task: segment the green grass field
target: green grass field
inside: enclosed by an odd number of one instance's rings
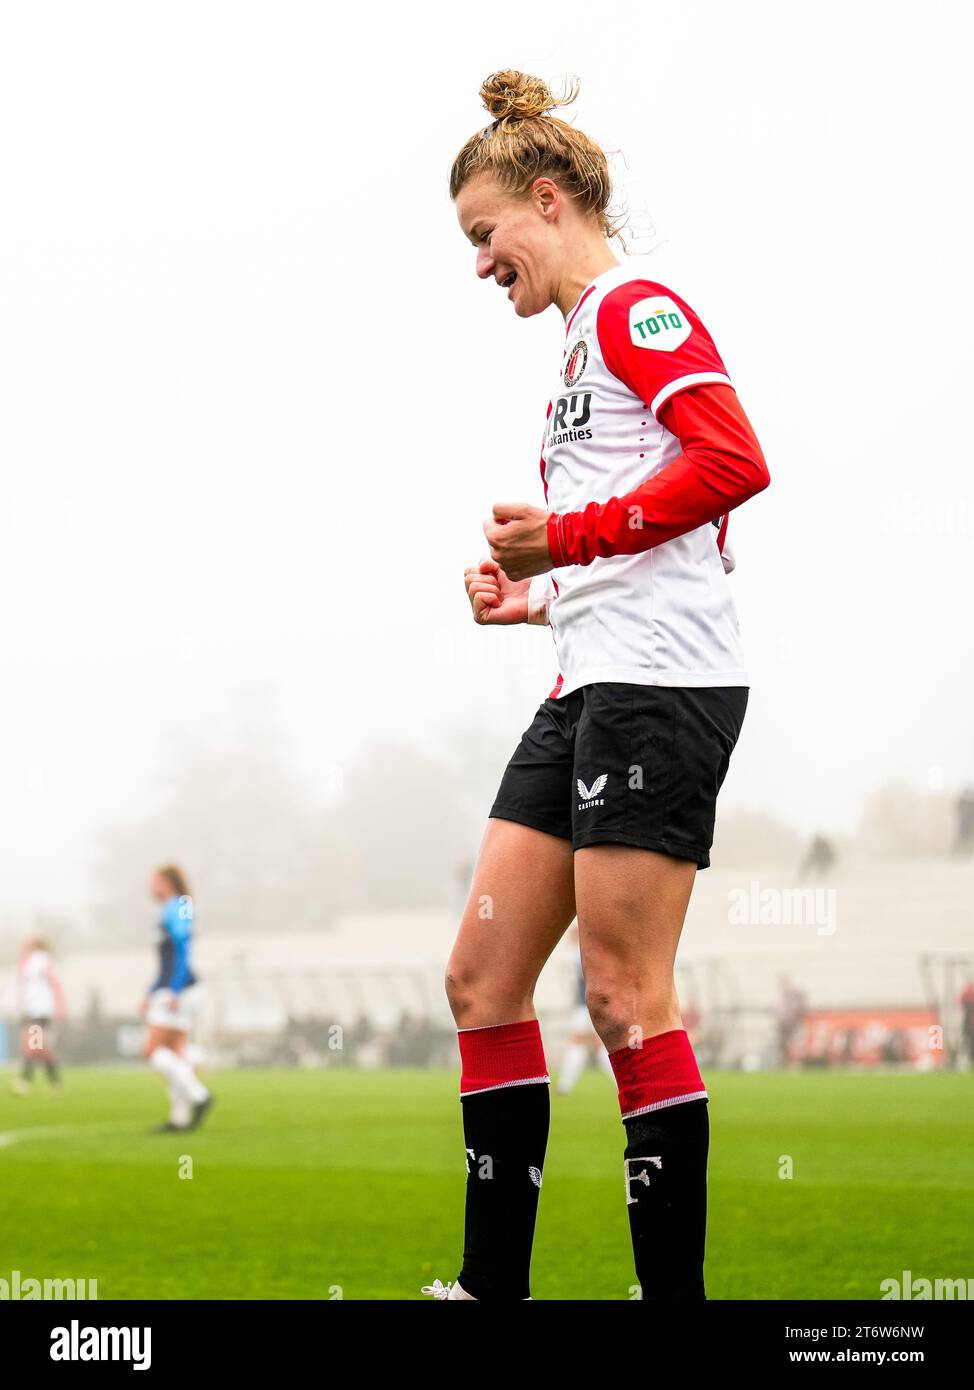
[[[88,1070],[67,1073],[63,1092],[51,1095],[43,1081],[23,1100],[0,1088],[0,1276],[97,1278],[99,1298],[299,1298],[410,1299],[432,1278],[454,1279],[459,1267],[464,1171],[455,1077],[445,1073],[241,1071],[211,1077],[218,1103],[206,1128],[190,1136],[151,1136],[146,1130],[163,1115],[163,1086],[149,1072]],[[910,1269],[916,1276],[974,1277],[974,1076],[748,1075],[710,1074],[712,1133],[707,1291],[713,1299],[878,1298],[880,1281]],[[633,1282],[621,1167],[623,1141],[614,1092],[604,1077],[588,1072],[573,1097],[553,1098],[553,1120],[535,1250],[533,1293],[539,1299],[627,1299]],[[794,1178],[778,1177],[781,1155],[793,1159]],[[192,1158],[192,1179],[178,1176],[183,1154]]]

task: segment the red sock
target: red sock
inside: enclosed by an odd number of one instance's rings
[[[619,1086],[620,1103],[627,1136],[625,1159],[626,1198],[636,1269],[643,1301],[705,1299],[704,1265],[709,1134],[707,1096],[686,1031],[678,1028],[646,1039],[640,1048],[623,1047],[609,1055]]]
[[[623,1120],[672,1106],[708,1098],[686,1030],[678,1029],[650,1037],[637,1047],[625,1046],[609,1054],[619,1089],[620,1106]]]
[[[464,1259],[458,1282],[465,1291],[480,1301],[518,1301],[530,1297],[529,1267],[549,1126],[549,1085],[539,1026],[535,1019],[519,1023],[463,1030],[458,1034],[462,1061],[461,1095],[467,1168]]]
[[[517,1023],[460,1030],[458,1034],[462,1065],[461,1097],[492,1090],[533,1083],[545,1083],[549,1081],[538,1020],[533,1019]]]

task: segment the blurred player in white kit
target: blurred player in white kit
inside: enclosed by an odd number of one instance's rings
[[[13,1084],[14,1092],[21,1095],[29,1094],[36,1064],[43,1065],[52,1088],[60,1087],[60,1077],[54,1048],[55,1042],[53,1028],[55,1020],[62,1020],[66,1014],[63,991],[54,970],[52,954],[48,945],[42,938],[26,939],[17,970],[15,982],[18,1012],[21,1023],[22,1072]]]

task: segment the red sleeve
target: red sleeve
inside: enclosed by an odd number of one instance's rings
[[[677,392],[705,383],[731,383],[727,371],[710,335],[695,312],[683,299],[657,282],[636,280],[623,284],[605,296],[597,314],[597,337],[605,365],[659,418],[659,411]]]
[[[712,383],[680,391],[663,406],[660,420],[681,443],[681,455],[631,493],[600,503],[591,503],[580,511],[548,516],[549,547],[555,567],[571,564],[587,565],[597,556],[640,553],[720,518],[766,487],[771,480],[760,446],[732,387]]]

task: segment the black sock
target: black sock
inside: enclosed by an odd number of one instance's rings
[[[47,1076],[50,1082],[55,1085],[59,1082],[59,1075],[57,1065],[53,1060],[47,1060],[46,1065]]]
[[[464,1260],[458,1281],[464,1291],[480,1301],[514,1301],[530,1298],[529,1268],[549,1125],[550,1107],[549,1086],[543,1082],[501,1087],[463,1098],[462,1104],[467,1166]]]
[[[705,1241],[709,1134],[708,1104],[704,1099],[667,1107],[626,1119],[626,1191],[636,1271],[644,1300],[705,1300],[703,1269]]]
[[[22,1071],[22,1079],[28,1083],[32,1081],[34,1064],[33,1060],[24,1058],[23,1062]]]

